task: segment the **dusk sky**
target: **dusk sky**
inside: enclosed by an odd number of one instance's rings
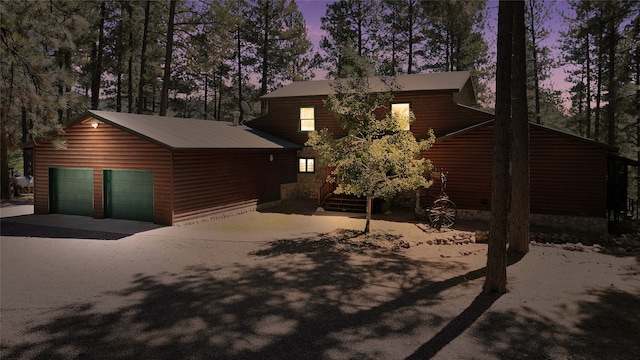
[[[326,4],[334,2],[336,0],[297,0],[298,7],[305,17],[307,27],[308,35],[314,46],[314,50],[319,50],[318,44],[321,38],[324,33],[321,29],[321,23],[320,18],[325,15]],[[567,16],[573,16],[566,1],[559,0],[557,1],[547,1],[551,9],[551,14],[554,18],[548,25],[550,32],[550,36],[545,40],[545,44],[551,49],[554,58],[560,54],[559,45],[557,41],[560,31],[566,27],[561,18],[561,11]],[[487,4],[488,16],[489,16],[485,32],[485,39],[489,45],[490,52],[495,55],[495,41],[496,41],[498,0],[490,0]],[[566,90],[569,86],[564,79],[566,76],[563,69],[559,68],[555,72],[550,82],[544,83],[545,86],[558,90]],[[324,78],[323,74],[320,78]]]

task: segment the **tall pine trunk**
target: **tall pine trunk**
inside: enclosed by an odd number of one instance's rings
[[[511,97],[511,69],[513,14],[514,4],[510,1],[501,0],[499,4],[498,21],[497,54],[496,93],[496,111],[494,133],[492,184],[492,196],[489,237],[487,260],[487,273],[483,289],[487,293],[507,293],[506,262],[506,252],[508,225],[508,218],[509,148]]]
[[[531,53],[532,60],[534,83],[535,116],[535,120],[537,124],[541,124],[540,109],[540,103],[539,80],[538,60],[537,47],[538,45],[536,39],[536,30],[534,26],[534,0],[529,0],[529,9],[530,23],[531,25],[530,30],[532,55]],[[514,30],[514,36],[516,36],[515,29]],[[514,19],[514,21],[518,21],[518,19]],[[517,3],[515,7],[518,7]],[[525,64],[525,70],[526,68],[526,62]]]
[[[161,98],[159,116],[166,116],[168,107],[168,95],[171,76],[171,63],[173,52],[173,46],[174,22],[177,0],[171,0],[169,9],[168,28],[166,42],[165,62],[164,66],[163,83],[161,93]]]
[[[266,7],[264,14],[264,22],[262,52],[261,79],[261,90],[260,94],[261,96],[266,94],[268,89],[268,75],[269,59],[268,59],[270,47],[269,37],[270,25],[271,27],[270,20],[271,13],[269,7],[270,3],[268,1],[264,3]],[[261,102],[261,114],[266,113],[267,109],[267,103],[264,99]]]
[[[615,114],[617,103],[617,85],[615,79],[615,66],[616,58],[615,54],[617,43],[617,30],[616,26],[617,22],[617,15],[615,5],[613,2],[613,7],[611,17],[608,23],[608,47],[609,53],[608,84],[609,97],[608,110],[608,145],[615,146]]]
[[[150,7],[151,1],[147,0],[145,6],[145,13],[143,31],[143,35],[141,51],[140,65],[140,69],[138,89],[137,114],[143,114],[145,107],[145,96],[144,89],[146,84],[145,81],[146,57],[146,50],[148,39],[148,30],[150,14]]]
[[[586,66],[586,137],[590,139],[592,135],[591,122],[591,101],[592,97],[591,90],[591,62],[589,33],[587,33],[585,38],[586,44],[585,43]]]
[[[522,254],[529,252],[529,223],[530,201],[529,154],[529,131],[526,86],[526,54],[524,12],[524,0],[514,2],[514,9],[512,73],[512,95],[511,99],[513,144],[512,151],[512,169],[511,204],[510,208],[511,214],[509,226],[509,250]],[[536,117],[540,113],[536,111]]]
[[[99,94],[101,86],[101,76],[103,69],[103,59],[104,37],[104,30],[106,19],[106,3],[104,0],[100,5],[100,15],[99,30],[97,42],[93,44],[94,48],[93,54],[95,55],[93,62],[91,84],[91,109],[97,110],[99,106]]]

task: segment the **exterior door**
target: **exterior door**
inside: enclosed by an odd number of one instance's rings
[[[122,219],[145,221],[153,221],[153,171],[135,170],[103,170],[104,192],[104,209],[106,217]]]
[[[93,170],[84,168],[49,168],[49,182],[50,212],[55,213],[75,215],[93,216],[94,212],[93,201]]]

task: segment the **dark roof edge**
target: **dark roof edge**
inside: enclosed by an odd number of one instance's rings
[[[109,124],[109,125],[141,138],[165,148],[169,150],[176,150],[176,148],[167,144],[145,135],[135,131],[127,127],[121,125],[97,114],[88,109],[82,117],[75,121],[73,121],[66,127],[68,127],[84,120],[88,117],[92,117]],[[133,115],[142,115],[140,114],[130,114]]]
[[[456,103],[457,106],[471,110],[479,112],[486,114],[495,116],[495,112],[493,112],[486,110],[481,109],[471,106],[458,103]]]
[[[487,126],[496,120],[492,119],[461,129],[436,138],[436,142],[460,135],[474,130],[482,127]]]
[[[533,126],[542,130],[555,133],[559,135],[571,138],[604,148],[608,151],[616,154],[619,150],[617,147],[606,144],[584,137],[577,135],[564,131],[539,124],[529,122],[529,126]],[[487,121],[459,130],[450,133],[436,138],[436,141],[440,141],[472,131],[477,129],[483,127],[487,126],[495,122],[495,118]]]

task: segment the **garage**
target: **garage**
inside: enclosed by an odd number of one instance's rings
[[[153,212],[154,208],[153,195],[153,171],[143,170],[103,170],[104,208],[105,216],[111,218],[147,221],[153,221]]]
[[[60,213],[90,216],[98,219],[111,218],[153,222],[159,224],[171,225],[188,223],[272,205],[281,199],[281,185],[295,182],[297,178],[297,153],[299,146],[243,125],[228,122],[112,112],[91,110],[67,125],[62,133],[53,133],[33,143],[34,171],[34,213],[39,214]]]
[[[75,215],[92,216],[94,211],[93,206],[93,173],[92,169],[80,168],[49,168],[50,204],[52,213]]]

